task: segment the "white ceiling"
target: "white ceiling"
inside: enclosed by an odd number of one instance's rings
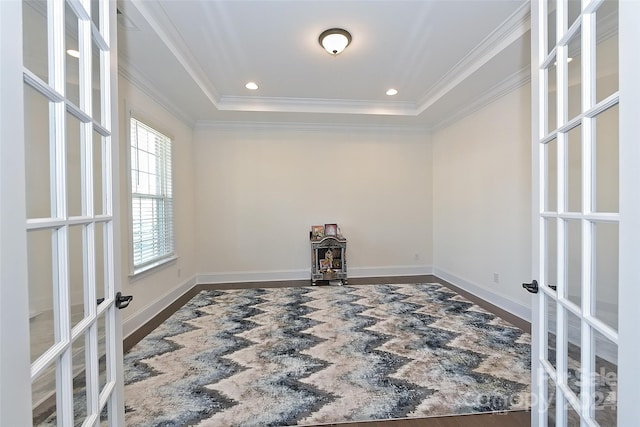
[[[251,1],[181,0],[127,0],[119,3],[119,40],[120,64],[123,75],[148,92],[173,112],[192,124],[259,122],[347,124],[436,128],[472,111],[502,93],[526,82],[529,74],[529,4],[527,0],[371,0],[363,1],[273,0]],[[344,27],[354,39],[344,52],[334,57],[325,52],[318,43],[318,35],[327,28]],[[256,92],[245,89],[247,81],[256,81],[260,87]],[[400,92],[390,98],[384,92],[392,86]]]

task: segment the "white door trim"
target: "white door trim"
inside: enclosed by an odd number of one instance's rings
[[[18,142],[24,141],[23,71],[22,66],[22,7],[20,1],[0,1],[0,61],[2,65],[0,72],[0,237],[0,322],[0,425],[12,426],[23,425],[23,419],[31,420],[31,400],[29,346],[29,316],[23,314],[29,312],[28,290],[27,285],[26,238],[23,227],[26,216],[26,207],[24,165],[25,158],[24,145]]]
[[[640,192],[637,187],[640,182],[640,124],[637,119],[640,115],[640,52],[638,48],[640,37],[640,2],[631,0],[622,0],[619,7],[620,120],[620,195],[624,194],[620,202],[620,248],[619,293],[618,412],[618,426],[636,425],[640,419],[640,406],[637,401],[638,389],[640,382],[640,366],[637,361],[640,350],[640,329],[637,325],[640,317],[638,307],[640,300],[640,263],[638,258],[640,253]]]

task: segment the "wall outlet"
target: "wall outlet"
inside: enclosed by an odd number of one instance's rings
[[[499,282],[500,276],[499,278],[499,273],[493,273],[493,282],[496,284],[500,283]]]

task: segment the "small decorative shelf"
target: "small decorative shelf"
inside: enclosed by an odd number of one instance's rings
[[[311,239],[311,253],[312,251],[311,274],[312,284],[316,285],[317,281],[340,281],[340,284],[347,284],[347,269],[346,250],[347,240],[342,236],[328,236],[320,239]]]

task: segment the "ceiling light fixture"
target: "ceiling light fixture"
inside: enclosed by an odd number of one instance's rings
[[[252,90],[256,90],[258,89],[258,85],[254,82],[248,82],[245,86],[247,89]]]
[[[395,89],[391,88],[386,91],[386,95],[391,96],[395,95],[399,92]]]
[[[80,55],[78,50],[70,49],[68,49],[67,52],[68,55],[73,57],[75,58],[79,58]]]
[[[336,55],[340,53],[348,46],[352,39],[351,34],[347,31],[343,29],[337,28],[334,28],[323,31],[320,35],[319,40],[320,45],[331,55]]]

